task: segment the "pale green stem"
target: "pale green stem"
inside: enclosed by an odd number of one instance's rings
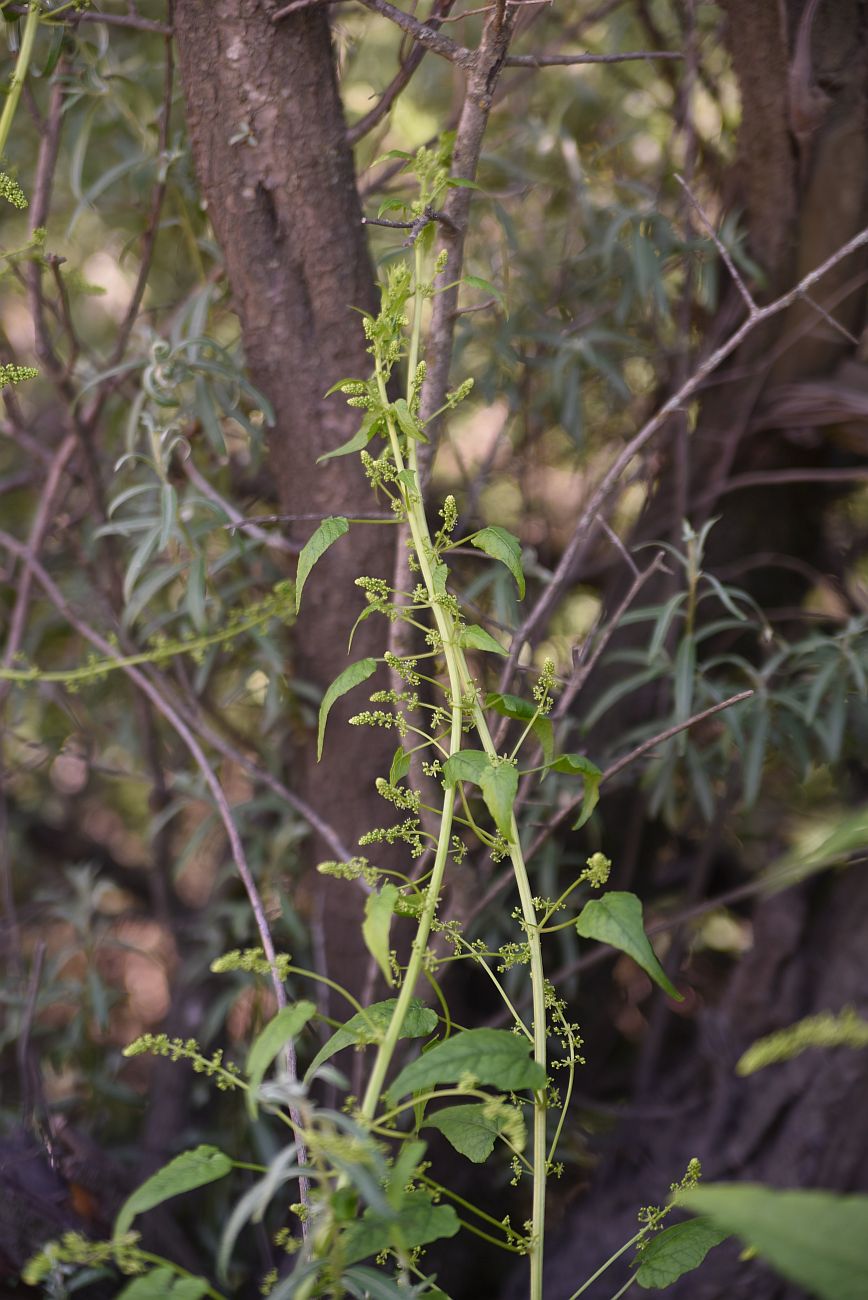
[[[423,965],[432,923],[438,906],[450,846],[456,791],[452,785],[445,793],[434,863],[403,983],[387,1032],[378,1050],[362,1103],[361,1112],[366,1121],[373,1119],[383,1087]],[[451,642],[451,622],[436,603],[432,572],[426,548],[430,543],[426,521],[417,495],[406,492],[408,521],[421,570],[444,649],[452,699],[449,754],[460,750],[462,729],[461,679],[454,646]],[[398,472],[405,467],[393,422],[389,420],[389,437]],[[377,374],[384,406],[388,401],[382,372],[377,362]],[[411,494],[415,504],[410,504]]]
[[[0,159],[2,159],[32,55],[37,30],[40,20],[40,10],[35,0],[31,0],[25,23],[21,46],[10,81],[9,88],[0,120]]]
[[[644,1228],[628,1241],[603,1264],[579,1289],[572,1294],[569,1300],[577,1300],[604,1272],[628,1250],[638,1242],[645,1234],[646,1230]]]
[[[531,887],[521,847],[516,819],[513,813],[510,830],[510,858],[518,890],[529,950],[532,987],[534,1059],[547,1074],[547,1045],[544,971],[539,930]],[[546,1102],[544,1092],[534,1097],[533,1132],[533,1155],[532,1246],[529,1257],[530,1269],[530,1300],[543,1300],[543,1259],[547,1170],[546,1117]],[[495,758],[496,751],[481,708],[474,695],[474,721],[485,751]]]
[[[492,757],[498,757],[463,653],[457,644],[455,619],[436,599],[431,562],[433,547],[418,483],[417,443],[410,439],[407,450],[407,466],[416,478],[417,491],[402,490],[414,547],[446,661],[452,703],[451,716],[450,755],[461,749],[463,696],[473,699],[473,720],[484,750]],[[385,1038],[380,1047],[362,1104],[362,1116],[372,1120],[423,963],[432,922],[438,905],[448,855],[456,788],[453,784],[446,791],[434,867],[401,991]],[[547,1074],[547,1047],[544,973],[537,917],[514,814],[510,826],[510,857],[516,881],[529,949],[532,986],[534,1059]],[[532,1245],[530,1251],[530,1300],[543,1300],[543,1255],[547,1166],[545,1089],[534,1097]],[[411,366],[408,386],[415,371],[421,325],[420,254],[416,251],[416,303],[409,358]],[[394,421],[387,415],[390,446],[398,473],[405,467]],[[377,380],[383,405],[388,408],[388,398],[380,362],[376,359]]]

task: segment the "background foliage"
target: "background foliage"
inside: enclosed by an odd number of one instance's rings
[[[659,957],[686,1000],[667,1004],[635,962],[585,945],[571,926],[558,935],[558,984],[582,1028],[588,1065],[566,1133],[567,1172],[551,1196],[564,1236],[552,1285],[588,1274],[605,1238],[625,1240],[638,1203],[663,1196],[705,1133],[714,1175],[868,1191],[852,1160],[812,1162],[794,1136],[800,1094],[828,1147],[835,1145],[829,1097],[808,1089],[803,1059],[766,1100],[731,1068],[754,1039],[810,1013],[865,1007],[868,985],[853,952],[863,900],[866,699],[864,265],[859,252],[816,309],[801,303],[707,381],[628,467],[575,567],[558,569],[594,487],[631,435],[738,324],[745,307],[720,256],[721,243],[761,302],[787,289],[855,231],[810,242],[827,141],[846,123],[852,151],[866,137],[863,100],[849,100],[841,50],[866,52],[863,7],[837,46],[838,17],[816,34],[806,85],[835,103],[804,143],[787,138],[795,204],[785,258],[769,246],[740,118],[754,112],[744,40],[768,41],[765,19],[752,32],[741,5],[629,1],[567,7],[522,5],[515,50],[675,53],[679,57],[503,71],[476,175],[451,373],[475,387],[438,438],[431,471],[432,510],[454,493],[465,532],[498,524],[520,535],[530,595],[522,605],[509,572],[466,548],[455,558],[466,608],[503,644],[547,589],[558,595],[521,654],[514,681],[481,684],[525,694],[549,657],[565,693],[553,716],[561,748],[586,753],[605,774],[600,807],[580,830],[570,830],[576,776],[553,773],[522,807],[540,894],[556,898],[597,849],[614,859],[613,883],[642,895]],[[141,1033],[167,1031],[238,1059],[275,1008],[270,993],[238,972],[215,978],[212,960],[258,941],[212,788],[168,717],[85,639],[90,627],[129,657],[203,745],[231,812],[275,937],[300,966],[349,974],[330,926],[347,893],[322,895],[311,860],[350,857],[366,821],[309,830],[319,806],[310,752],[323,683],[312,676],[284,582],[320,515],[302,502],[287,520],[293,462],[281,439],[289,414],[252,380],[236,306],[194,164],[164,3],[79,10],[47,3],[3,166],[30,198],[26,211],[4,203],[0,362],[39,366],[39,378],[4,389],[0,468],[3,933],[2,1117],[7,1151],[49,1152],[53,1191],[22,1173],[16,1221],[0,1216],[0,1258],[12,1279],[33,1247],[69,1225],[104,1233],[129,1189],[176,1151],[215,1138],[267,1165],[279,1141],[264,1121],[249,1129],[232,1098],[122,1047]],[[401,219],[410,193],[401,158],[457,126],[463,79],[453,64],[429,54],[383,119],[353,145],[360,198],[369,218]],[[413,44],[382,17],[344,3],[329,8],[341,93],[351,136]],[[495,951],[511,934],[500,867],[471,856],[447,903]],[[192,1268],[209,1256],[232,1201],[218,1182],[190,1215],[153,1229]],[[437,1259],[444,1285],[471,1296],[497,1264],[444,1249]],[[706,1294],[779,1295],[768,1275],[732,1261]],[[864,223],[865,196],[846,172],[826,205]],[[370,224],[370,253],[380,271],[392,264],[403,232]],[[454,981],[456,1005],[498,1017],[484,981]],[[349,632],[312,581],[305,602],[335,643]],[[237,156],[258,147],[254,113],[224,126]],[[489,1208],[527,1217],[504,1164]],[[790,4],[783,63],[796,66],[805,6]],[[271,1262],[266,1233],[247,1243],[245,1287]],[[443,23],[441,31],[474,48],[485,13]],[[9,51],[19,48],[24,6],[3,4]],[[865,1070],[848,1055],[838,1076],[838,1104]],[[753,696],[685,728],[691,717],[750,689]],[[355,960],[353,989],[374,990],[377,973]],[[322,392],[335,380],[312,350],[306,360]],[[634,1139],[638,1120],[661,1113],[657,1138]],[[516,965],[505,986],[520,1001],[527,971]],[[579,1213],[590,1245],[569,1242]],[[362,762],[365,737],[344,742]],[[737,1112],[737,1141],[720,1136]],[[712,1122],[695,1118],[716,1095]],[[311,993],[292,975],[290,998]]]

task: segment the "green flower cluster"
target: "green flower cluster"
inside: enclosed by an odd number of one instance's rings
[[[12,363],[0,364],[0,388],[19,384],[27,380],[36,378],[40,372],[31,366],[23,366]]]
[[[4,198],[15,207],[22,210],[28,208],[28,201],[19,184],[5,172],[0,171],[0,197]]]

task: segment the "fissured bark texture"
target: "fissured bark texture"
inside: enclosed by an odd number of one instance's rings
[[[359,414],[337,396],[325,402],[322,395],[338,378],[366,375],[369,363],[357,308],[373,309],[376,295],[334,66],[328,22],[323,9],[315,7],[276,23],[271,18],[278,5],[264,0],[176,0],[175,21],[191,143],[203,201],[224,256],[251,377],[275,407],[276,423],[269,436],[269,457],[282,509],[288,514],[321,515],[370,513],[372,501],[355,456],[317,467],[316,458],[352,436]],[[354,576],[391,573],[390,528],[357,528],[323,558],[306,588],[304,617],[293,638],[293,676],[322,689],[347,665],[347,634],[362,603]],[[373,778],[389,761],[388,735],[340,727],[348,710],[335,709],[324,762],[317,767],[309,740],[295,762],[295,785],[351,847],[375,817],[370,794]],[[347,978],[359,957],[356,891],[343,883],[331,891],[323,914],[330,973]],[[372,651],[373,621],[363,625],[354,645],[355,659]],[[287,534],[303,542],[315,528],[315,518],[287,523]],[[334,856],[317,844],[318,857]]]

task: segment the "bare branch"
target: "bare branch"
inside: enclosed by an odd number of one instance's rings
[[[117,331],[115,345],[106,364],[106,370],[114,370],[124,356],[148,282],[160,224],[160,219],[168,184],[167,167],[163,162],[152,196],[142,242],[142,249],[138,275],[127,309]],[[165,63],[163,100],[156,159],[165,160],[168,149],[171,108],[174,84],[174,59],[170,27],[165,42]],[[93,403],[84,418],[85,425],[90,431],[94,428],[107,398],[114,384],[101,385]],[[172,4],[170,0],[168,13],[172,14]]]
[[[558,701],[552,716],[557,721],[566,715],[575,699],[584,686],[624,615],[633,603],[644,585],[664,565],[665,553],[659,552],[652,562],[643,571],[639,571],[626,594],[600,634],[589,657],[585,660],[578,663]]]
[[[378,124],[386,115],[406,87],[425,56],[427,49],[423,44],[414,43],[401,63],[397,73],[370,110],[347,130],[347,140],[351,148]],[[428,17],[427,26],[434,30],[438,30],[442,23],[450,20],[448,15],[455,0],[441,0],[437,7]],[[547,4],[550,0],[541,0]]]
[[[251,520],[247,520],[235,507],[220,494],[194,464],[191,456],[187,456],[183,463],[184,471],[192,484],[209,500],[219,507],[231,522],[229,526],[241,528],[267,547],[291,554],[299,553],[300,547],[279,534],[268,533]]]
[[[277,970],[275,948],[264,906],[253,875],[226,795],[196,736],[178,712],[149,678],[138,668],[124,664],[122,670],[170,725],[188,749],[200,771],[215,804],[226,833],[233,861],[247,894],[265,956],[271,966],[271,979],[278,1008],[287,1006],[286,992]],[[51,602],[74,630],[110,660],[122,659],[118,649],[77,616],[47,571],[26,545],[0,529],[0,544],[29,566]],[[301,1115],[292,1107],[291,1113],[299,1145],[299,1163],[303,1165],[306,1159],[299,1136],[303,1126]],[[296,1076],[295,1050],[291,1043],[285,1048],[288,1072],[294,1080]],[[307,1199],[307,1180],[299,1177],[301,1196]]]
[[[674,178],[681,187],[690,203],[713,242],[730,275],[736,286],[749,313],[753,313],[758,309],[755,301],[736,266],[728,249],[719,237],[716,230],[686,181],[680,174],[676,173]]]
[[[145,32],[169,38],[173,36],[173,26],[144,18],[132,12],[124,14],[109,14],[98,11],[91,10],[73,14],[65,18],[65,25],[73,26],[82,23],[98,23]],[[46,14],[46,22],[53,26],[51,14]]]
[[[401,10],[387,0],[357,0],[365,7],[392,21],[419,44],[461,67],[468,69],[473,67],[477,57],[475,52],[458,44],[437,31],[436,27],[422,22]],[[300,9],[309,7],[308,0],[293,0],[293,2],[274,12],[270,21],[277,23]],[[330,3],[334,0],[319,0],[323,3]]]
[[[582,516],[560,560],[550,583],[515,634],[509,657],[502,673],[499,690],[508,690],[522,648],[552,612],[579,565],[602,508],[616,487],[626,467],[664,425],[670,416],[676,411],[701,387],[707,377],[719,367],[761,323],[785,311],[833,268],[855,251],[868,243],[868,227],[849,240],[787,292],[764,307],[757,307],[731,336],[710,353],[625,446],[592,492]]]

